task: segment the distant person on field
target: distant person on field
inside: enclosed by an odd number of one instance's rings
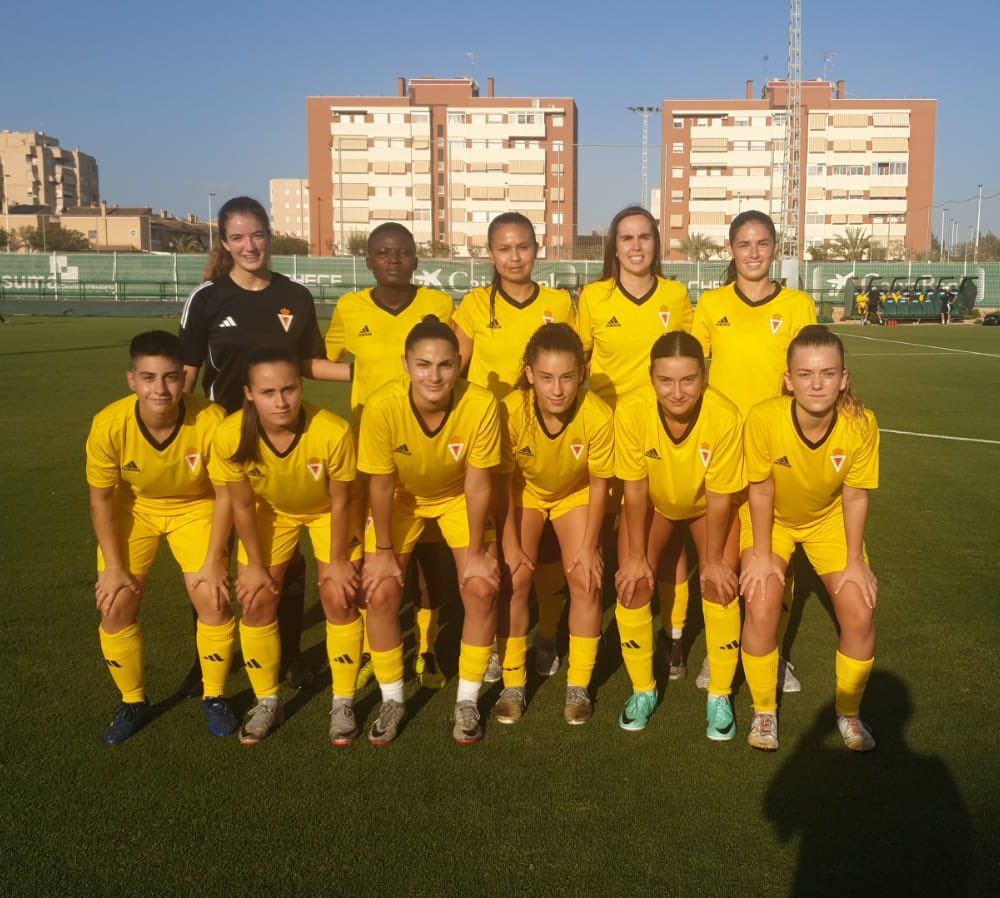
[[[940,324],[947,325],[951,323],[952,311],[955,295],[953,291],[953,287],[949,287],[942,295],[940,306]]]

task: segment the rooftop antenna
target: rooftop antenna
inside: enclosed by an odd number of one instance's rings
[[[831,67],[838,54],[834,51],[823,51],[823,58],[824,62],[823,67],[823,80],[827,81],[827,71],[829,65]]]

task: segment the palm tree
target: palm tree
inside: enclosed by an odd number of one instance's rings
[[[830,247],[830,257],[849,261],[860,261],[870,258],[871,244],[871,239],[864,228],[852,228],[848,227],[843,234],[836,237]]]
[[[205,249],[200,240],[197,236],[190,234],[181,234],[174,242],[173,248],[175,253],[180,254],[193,254],[204,253]]]
[[[705,235],[693,231],[687,237],[680,239],[680,248],[688,259],[692,261],[706,261],[721,252],[721,246]]]

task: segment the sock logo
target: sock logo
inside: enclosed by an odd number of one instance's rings
[[[344,655],[337,656],[332,659],[334,663],[349,665],[351,665],[355,663],[352,657],[348,654],[342,654]]]
[[[195,448],[189,448],[185,453],[184,457],[187,464],[192,473],[196,471],[202,455]]]
[[[730,321],[729,323],[728,317],[724,316],[720,320],[715,323],[715,326],[720,327],[727,327],[731,326]]]
[[[659,310],[658,315],[665,330],[669,327],[670,315],[669,309],[665,306],[661,306]]]
[[[281,308],[277,314],[277,316],[285,332],[288,333],[290,329],[294,317],[290,310],[286,308]]]
[[[728,643],[718,646],[719,649],[727,651],[734,650],[738,650],[740,646],[740,640],[735,640]]]
[[[245,667],[247,668],[261,670],[262,666],[256,659],[250,658],[245,661]]]
[[[656,448],[651,448],[644,453],[645,457],[655,460],[662,460]]]
[[[837,473],[840,473],[847,456],[844,450],[839,448],[834,450],[833,454],[829,457]]]
[[[217,662],[223,662],[224,660],[223,656],[222,656],[217,653],[211,653],[213,654],[203,655],[202,660]]]
[[[319,481],[323,471],[323,465],[319,458],[313,457],[307,461],[307,468],[315,481]]]
[[[396,453],[407,456],[411,456],[411,452],[407,444],[404,442],[398,446],[393,449],[393,452]]]
[[[774,465],[781,466],[785,467],[790,469],[792,467],[789,460],[788,460],[787,456],[783,456],[774,461]]]
[[[122,468],[123,471],[133,473],[141,473],[141,470],[134,460],[129,460]]]
[[[570,443],[570,449],[575,459],[579,461],[585,447],[583,443],[577,439]]]
[[[622,648],[625,649],[637,650],[641,648],[640,644],[633,640],[629,640],[621,643]]]
[[[616,316],[612,316],[606,323],[606,327],[613,327],[618,328],[622,326],[618,320]]]
[[[365,337],[374,336],[368,325],[365,325],[359,330],[358,335],[360,337]]]
[[[105,658],[106,666],[113,668],[122,668],[122,665],[118,662],[111,659]]]
[[[778,314],[774,314],[769,320],[772,335],[776,335],[782,326],[783,324],[783,318]]]
[[[458,462],[465,448],[465,443],[458,437],[453,436],[447,445],[449,451],[455,462]]]
[[[708,444],[703,442],[699,448],[698,452],[704,467],[708,467],[712,457],[712,449]]]

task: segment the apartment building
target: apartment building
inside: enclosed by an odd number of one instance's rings
[[[273,233],[298,237],[310,241],[310,192],[308,179],[296,178],[278,178],[270,180],[269,185],[271,225]]]
[[[927,251],[931,244],[936,100],[849,99],[844,81],[804,81],[801,88],[800,217],[799,244],[807,258],[809,247],[829,245],[848,228],[862,228],[872,241],[874,253],[880,257],[901,259]],[[778,219],[784,182],[787,81],[768,80],[758,99],[749,80],[743,100],[691,100],[669,99],[663,101],[663,174],[660,212],[664,244],[671,258],[681,259],[680,241],[696,232],[724,244],[731,220],[744,209],[758,208]]]
[[[496,97],[493,77],[488,79],[485,97],[471,78],[398,78],[396,96],[370,97],[311,97],[307,99],[308,180],[313,194],[310,208],[312,253],[345,252],[353,235],[366,234],[385,221],[398,221],[410,228],[419,244],[431,245],[437,253],[467,256],[484,255],[488,222],[501,212],[518,211],[533,221],[543,257],[571,258],[577,219],[577,110],[573,98]]]
[[[97,204],[99,200],[99,178],[96,158],[76,149],[70,150],[59,146],[59,140],[40,131],[16,132],[5,130],[0,132],[0,197],[5,208],[20,206],[41,206],[51,213],[60,213],[72,206]]]

